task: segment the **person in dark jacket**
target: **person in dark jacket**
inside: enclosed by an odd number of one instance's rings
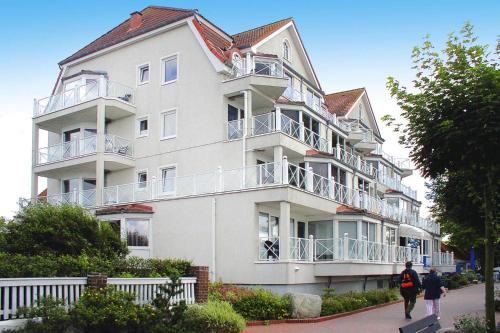
[[[405,264],[406,269],[402,271],[399,278],[400,290],[401,294],[404,300],[405,319],[412,319],[411,314],[416,302],[416,297],[419,292],[421,288],[420,280],[416,271],[412,269],[412,262],[410,261]]]
[[[437,316],[437,319],[440,319],[440,298],[442,293],[444,298],[446,295],[446,290],[440,277],[436,273],[436,268],[431,267],[428,275],[423,281],[423,287],[425,290],[424,298],[426,306],[427,316],[434,314]]]

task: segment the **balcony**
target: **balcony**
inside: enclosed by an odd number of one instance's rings
[[[86,165],[90,170],[94,168],[96,159],[98,135],[92,135],[79,139],[65,142],[38,149],[36,154],[35,171],[38,175],[54,176],[52,173],[64,168],[69,168],[78,166],[85,168]],[[104,140],[104,144],[105,162],[109,170],[117,170],[121,168],[132,166],[133,148],[131,141],[115,135],[106,134]]]
[[[154,179],[146,182],[115,185],[103,188],[103,205],[110,205],[185,197],[223,192],[228,192],[277,186],[289,186],[337,203],[365,210],[383,217],[390,218],[402,223],[412,224],[418,227],[436,230],[436,224],[429,220],[419,219],[405,221],[406,216],[380,198],[371,196],[366,192],[356,189],[352,189],[335,181],[314,173],[311,167],[306,169],[288,162],[286,156],[281,163],[268,163],[227,170],[219,170],[202,174],[198,174],[161,179]]]
[[[410,162],[409,158],[397,158],[390,155],[385,152],[381,149],[376,149],[378,150],[374,153],[381,156],[387,161],[398,168],[402,171],[402,177],[406,177],[411,175],[413,173],[413,169]]]
[[[134,89],[119,83],[111,81],[101,78],[54,95],[34,101],[33,119],[42,129],[54,132],[60,132],[61,128],[78,122],[95,122],[97,106],[102,104],[106,110],[106,118],[113,120],[129,116],[135,114],[135,110],[134,99],[135,93]]]
[[[347,140],[350,143],[357,149],[365,153],[369,153],[377,149],[377,144],[372,130],[362,126],[358,119],[343,119],[341,122],[349,134]]]
[[[252,86],[271,98],[276,99],[281,96],[287,85],[287,80],[284,76],[282,59],[275,57],[254,56],[246,59],[241,59],[239,63],[234,65],[228,79],[224,80],[223,89],[224,95],[228,95],[237,94],[244,90],[248,89]]]
[[[390,188],[400,192],[413,199],[417,200],[417,192],[410,187],[403,184],[397,179],[389,175],[384,173],[380,170],[379,169],[377,173],[376,174],[377,181],[382,184]]]
[[[276,113],[266,113],[258,115],[252,117],[252,122],[251,135],[256,136],[279,132],[287,135],[305,144],[314,149],[325,152],[329,151],[328,141],[309,129],[304,127],[304,125],[299,123],[285,115],[281,114],[279,123],[276,122]],[[242,138],[244,131],[243,132],[244,120],[241,119],[228,122],[227,127],[227,140],[233,140]]]
[[[82,206],[88,208],[94,207],[96,204],[96,192],[95,188],[90,190],[74,191],[70,192],[38,197],[35,201],[42,203],[48,203],[53,205],[68,204],[73,204]]]

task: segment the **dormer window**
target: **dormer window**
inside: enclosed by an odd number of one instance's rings
[[[283,58],[286,60],[290,61],[290,55],[291,50],[290,49],[290,45],[287,39],[286,38],[283,42]]]

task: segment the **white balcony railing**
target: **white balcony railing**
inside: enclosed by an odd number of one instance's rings
[[[277,77],[281,78],[284,76],[283,67],[283,63],[280,58],[259,56],[251,56],[249,62],[246,58],[241,60],[237,63],[233,65],[232,70],[231,76],[235,78],[247,75],[253,75],[266,76]]]
[[[79,85],[72,89],[47,97],[41,99],[35,100],[34,106],[33,117],[37,117],[76,105],[101,97],[118,99],[124,102],[132,104],[134,103],[134,96],[135,92],[133,88],[124,85],[117,82],[109,81],[105,79],[98,80],[92,81],[84,85]]]
[[[451,266],[449,265],[454,265],[454,256],[453,252],[434,252],[432,255],[431,261],[429,264],[433,266],[437,266],[446,265]]]
[[[384,217],[391,218],[402,223],[408,223],[427,230],[440,230],[433,221],[423,219],[405,220],[406,216],[393,206],[389,205],[383,200],[364,191],[350,188],[337,182],[332,178],[327,178],[313,172],[312,168],[306,169],[288,162],[286,156],[281,163],[267,163],[226,170],[220,168],[216,171],[207,173],[173,177],[162,179],[155,179],[145,182],[108,186],[102,189],[103,205],[111,205],[197,195],[221,192],[234,191],[279,185],[285,185],[292,186],[326,199],[373,213]]]
[[[385,173],[384,174],[382,170],[378,170],[376,174],[377,181],[393,189],[401,192],[410,197],[414,199],[417,199],[417,192],[410,187],[405,185],[399,180]]]
[[[259,260],[268,261],[274,261],[280,259],[279,244],[280,240],[279,237],[259,237],[259,241],[258,248],[259,253],[258,256]]]
[[[343,119],[339,122],[343,124],[343,128],[346,129],[347,132],[352,133],[357,133],[361,135],[361,142],[375,142],[375,138],[372,130],[362,125],[358,119]]]
[[[36,160],[36,165],[57,162],[84,156],[97,153],[97,135],[92,135],[86,137],[61,143],[38,149]],[[133,152],[133,147],[131,141],[118,136],[105,134],[105,152],[127,156],[132,156]]]
[[[61,193],[53,195],[45,196],[39,196],[37,199],[38,202],[45,202],[53,205],[68,204],[74,204],[79,205],[85,207],[94,207],[96,204],[96,189],[91,189],[89,190],[83,190],[73,191],[65,193]]]

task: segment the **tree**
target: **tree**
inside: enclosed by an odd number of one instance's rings
[[[121,240],[119,235],[106,223],[101,223],[91,214],[83,208],[75,205],[63,205],[57,206],[46,204],[30,205],[19,212],[14,219],[5,225],[4,232],[0,232],[4,237],[3,245],[0,242],[0,251],[4,252],[28,255],[44,255],[48,254],[59,255],[63,254],[76,256],[85,253],[89,255],[98,255],[108,258],[126,255],[128,251],[126,246]]]
[[[385,115],[383,119],[400,134],[400,143],[410,149],[410,157],[425,178],[437,179],[459,173],[465,182],[464,187],[457,190],[466,194],[465,200],[471,202],[479,207],[484,228],[486,295],[486,318],[489,332],[495,331],[493,270],[495,245],[497,241],[500,198],[500,157],[498,153],[500,146],[500,71],[498,67],[499,42],[493,56],[489,51],[488,46],[478,44],[471,25],[466,23],[458,36],[450,34],[442,54],[438,53],[427,36],[422,47],[415,47],[412,54],[413,62],[416,73],[412,89],[408,89],[393,77],[389,77],[387,85],[391,95],[397,99],[405,123],[396,123],[394,118]],[[474,224],[475,230],[480,230],[479,224]]]

